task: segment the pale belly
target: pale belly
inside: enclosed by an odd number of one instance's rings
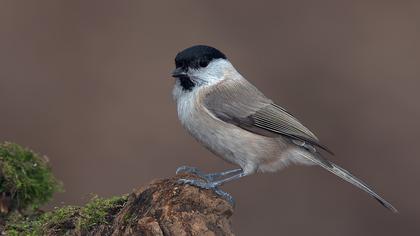
[[[246,172],[255,172],[259,170],[264,171],[261,167],[264,167],[266,164],[278,161],[282,151],[287,148],[287,144],[280,139],[261,136],[250,132],[228,123],[222,121],[211,115],[205,108],[191,109],[183,110],[183,107],[178,107],[179,118],[182,124],[188,131],[195,138],[208,149],[220,157],[229,162],[240,166]]]

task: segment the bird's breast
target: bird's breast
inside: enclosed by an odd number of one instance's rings
[[[212,152],[229,162],[239,165],[243,168],[250,165],[256,165],[264,159],[272,157],[278,153],[279,146],[277,140],[255,134],[240,128],[232,124],[223,121],[214,116],[204,106],[201,100],[202,96],[199,91],[192,91],[177,98],[177,103],[178,117],[184,127],[191,135]]]

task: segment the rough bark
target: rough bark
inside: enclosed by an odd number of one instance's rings
[[[209,190],[204,190],[194,187],[186,185],[182,185],[175,182],[181,177],[198,178],[192,175],[178,175],[172,178],[155,181],[148,185],[133,192],[129,197],[123,208],[116,214],[112,224],[98,227],[94,235],[233,235],[231,224],[231,217],[233,213],[233,208],[227,201],[219,197]]]

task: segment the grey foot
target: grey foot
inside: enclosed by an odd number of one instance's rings
[[[186,184],[198,187],[204,189],[208,189],[212,190],[218,195],[228,201],[231,205],[235,205],[235,202],[232,196],[226,192],[218,188],[219,184],[218,182],[205,182],[201,180],[191,179],[179,179],[178,182],[182,184]]]
[[[197,168],[195,167],[186,166],[182,166],[178,168],[177,167],[176,174],[185,173],[189,173],[197,175],[202,178],[206,180],[208,182],[213,182],[214,180],[213,176],[208,174],[206,174]]]
[[[189,173],[197,175],[204,179],[208,182],[215,182],[218,180],[222,180],[223,177],[227,176],[231,176],[235,174],[243,172],[242,171],[242,169],[237,169],[229,170],[221,172],[215,173],[209,173],[207,174],[195,167],[186,166],[182,166],[177,169],[176,174],[183,173]]]

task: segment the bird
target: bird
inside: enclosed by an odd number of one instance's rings
[[[327,147],[321,144],[318,138],[289,112],[268,98],[238,72],[223,52],[213,47],[204,45],[195,45],[178,52],[175,58],[175,67],[171,75],[175,80],[172,94],[177,106],[178,117],[183,127],[200,143],[217,156],[239,167],[235,169],[214,173],[205,173],[196,167],[182,166],[177,169],[176,173],[193,173],[199,175],[202,179],[179,179],[180,183],[194,186],[204,189],[210,189],[233,204],[234,200],[232,196],[220,188],[225,183],[259,172],[276,172],[292,164],[309,165],[317,165],[359,188],[367,193],[385,207],[394,212],[398,212],[396,208],[375,192],[364,182],[346,170],[324,157],[325,153],[333,154]]]

